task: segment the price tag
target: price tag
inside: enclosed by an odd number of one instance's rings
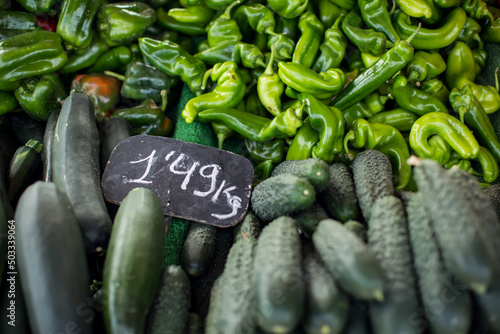
[[[102,186],[104,197],[111,203],[120,204],[130,190],[139,187],[147,188],[155,193],[159,198],[165,215],[176,217],[220,227],[227,227],[235,225],[244,217],[249,205],[253,175],[253,166],[249,160],[239,155],[223,150],[164,137],[141,135],[127,138],[118,144],[112,152],[102,177]]]

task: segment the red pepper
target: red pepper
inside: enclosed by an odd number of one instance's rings
[[[57,28],[58,17],[56,16],[38,16],[36,17],[38,26],[39,26],[44,30],[55,32],[56,32]]]
[[[73,80],[72,85],[72,89],[84,92],[86,94],[90,97],[94,105],[96,118],[100,120],[110,115],[120,95],[121,83],[122,83],[119,79],[100,73],[95,74],[83,75],[77,75]]]

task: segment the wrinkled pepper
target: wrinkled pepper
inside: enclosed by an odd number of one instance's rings
[[[39,29],[35,16],[29,13],[18,11],[0,10],[0,40],[4,40],[6,38],[23,33],[28,32]]]
[[[482,29],[481,25],[473,18],[467,16],[465,24],[457,39],[458,40],[468,43],[470,43],[474,41],[478,43],[478,44],[482,44],[480,33]]]
[[[206,30],[204,25],[199,25],[182,22],[177,21],[172,17],[168,15],[168,8],[160,7],[156,9],[156,16],[158,24],[167,29],[179,32],[189,36],[200,36],[206,34]]]
[[[281,99],[283,94],[285,90],[285,85],[280,78],[278,72],[274,70],[274,56],[276,50],[272,49],[270,58],[267,66],[265,71],[258,77],[257,86],[257,92],[259,99],[262,104],[272,115],[277,116],[281,111]]]
[[[383,111],[372,116],[367,119],[369,123],[379,123],[392,126],[400,132],[406,132],[410,131],[413,124],[418,118],[419,116],[416,114],[403,108],[397,108],[392,110]]]
[[[254,187],[261,182],[271,176],[274,165],[272,161],[273,160],[265,160],[254,167],[254,178],[252,184],[253,188]]]
[[[385,108],[385,103],[391,99],[390,97],[386,95],[382,95],[379,91],[374,91],[366,97],[363,101],[370,110],[371,112],[375,114],[380,112],[384,110]]]
[[[409,16],[416,18],[428,18],[432,17],[432,7],[430,3],[424,0],[395,0],[398,8],[403,12]]]
[[[260,163],[267,160],[271,160],[274,164],[278,164],[285,159],[285,139],[276,139],[264,142],[251,140],[245,137],[245,146],[253,161]]]
[[[283,17],[279,16],[277,18],[276,16],[276,21],[275,32],[279,34],[284,34],[290,37],[294,41],[298,39],[299,34],[298,23],[298,19],[300,18],[287,19]],[[329,0],[325,1],[329,2]]]
[[[211,21],[213,17],[215,12],[210,8],[203,4],[199,4],[197,5],[191,6],[183,8],[183,7],[172,8],[168,10],[168,15],[174,19],[179,22],[198,25],[202,26],[206,26]]]
[[[269,49],[275,49],[276,53],[275,58],[278,60],[287,60],[292,58],[293,52],[295,48],[295,43],[289,35],[283,34],[274,33],[268,35],[268,41],[267,45]]]
[[[210,8],[216,10],[223,10],[228,6],[235,2],[235,0],[203,0],[203,3],[206,5]],[[197,0],[190,0],[195,3],[191,4],[191,5],[198,4],[197,1]],[[198,0],[200,3],[201,1]]]
[[[82,70],[91,66],[95,64],[100,57],[109,49],[109,46],[102,40],[98,34],[96,34],[92,37],[92,41],[89,47],[82,53],[74,53],[68,56],[68,60],[65,64],[60,70],[61,73],[73,73]]]
[[[258,3],[252,3],[245,5],[239,6],[236,10],[233,17],[235,21],[237,21],[240,28],[244,36],[250,36],[254,32],[268,34],[275,33],[276,22],[272,11],[268,8],[262,4]]]
[[[347,46],[347,40],[344,34],[340,28],[340,24],[342,21],[343,17],[339,17],[332,26],[325,31],[323,41],[319,47],[320,52],[313,65],[312,68],[316,73],[324,72],[331,68],[338,68],[343,60],[344,59]]]
[[[413,82],[420,82],[438,76],[446,70],[446,63],[440,53],[435,50],[431,50],[429,51],[418,51],[414,53],[414,55],[408,64],[405,69],[407,76],[408,81]]]
[[[235,1],[230,5],[229,5],[219,17],[213,20],[208,24],[207,29],[207,39],[209,47],[215,47],[221,44],[228,43],[237,43],[241,41],[243,37],[241,33],[240,28],[238,24],[235,20],[231,18],[231,11],[234,7],[236,5],[240,3],[239,1]]]
[[[376,31],[384,33],[389,40],[393,43],[400,39],[400,38],[394,27],[393,27],[390,15],[388,11],[386,1],[382,0],[358,0],[358,4],[360,11],[362,17],[367,26]]]
[[[361,15],[357,10],[351,10],[342,21],[342,29],[347,38],[357,47],[359,48],[362,53],[370,53],[376,55],[384,53],[386,49],[392,47],[392,43],[388,41],[386,35],[373,29],[364,29],[365,24]]]
[[[54,0],[16,0],[20,5],[29,12],[36,15],[55,15],[58,10],[58,1]]]
[[[121,71],[132,61],[133,57],[132,52],[128,46],[122,46],[113,47],[102,54],[93,65],[88,69],[87,73],[102,73],[107,70],[112,71]]]
[[[324,29],[323,25],[314,13],[310,11],[305,11],[299,16],[298,29],[302,32],[296,44],[292,57],[292,62],[298,63],[307,67],[311,67],[315,59],[321,43],[323,39]]]
[[[279,0],[266,0],[271,9],[279,15],[285,18],[291,19],[297,17],[303,13],[306,8],[308,4],[308,0],[289,0],[285,1]]]
[[[427,79],[420,83],[420,89],[424,92],[433,96],[438,99],[443,103],[445,104],[449,102],[449,91],[445,84],[440,80],[437,78],[433,78],[431,79]]]
[[[310,117],[306,117],[303,124],[297,132],[292,141],[287,151],[286,160],[301,160],[308,159],[312,157],[312,151],[319,141],[319,132],[312,127],[310,123]]]
[[[453,151],[451,154],[450,158],[443,166],[446,168],[452,168],[454,165],[473,175],[482,176],[485,182],[490,183],[496,180],[499,176],[500,170],[497,160],[493,155],[486,147],[480,146],[479,155],[475,158],[471,160],[477,161],[481,167],[480,173],[473,168],[470,160],[463,159],[457,152]]]
[[[232,61],[238,64],[241,64],[247,68],[266,67],[264,60],[264,56],[258,47],[253,44],[251,44],[240,42],[235,43],[231,42],[227,42],[208,48],[194,55],[201,60],[207,65],[213,66],[215,64],[227,61]]]
[[[346,129],[350,129],[355,120],[360,119],[367,119],[375,115],[366,104],[365,102],[361,101],[341,111],[343,115],[345,122]]]
[[[460,6],[466,13],[470,17],[479,20],[484,20],[482,19],[492,22],[496,20],[490,11],[485,1],[479,0],[462,0]]]

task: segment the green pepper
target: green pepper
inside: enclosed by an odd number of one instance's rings
[[[336,20],[347,15],[348,11],[338,6],[329,0],[317,0],[317,5],[318,17],[323,24],[324,28],[327,29],[333,25],[334,25]]]
[[[213,108],[232,108],[237,106],[242,100],[245,94],[246,85],[239,72],[237,64],[231,61],[217,64],[205,73],[203,80],[203,86],[206,86],[209,76],[213,82],[217,82],[217,86],[210,92],[194,97],[187,102],[181,114],[186,123],[192,123],[200,111]]]
[[[122,71],[132,60],[132,53],[129,47],[121,45],[123,46],[113,47],[102,54],[93,65],[93,66],[88,69],[87,73],[102,73],[107,70],[112,71]]]
[[[482,44],[480,34],[481,30],[481,26],[475,19],[468,16],[467,16],[465,24],[457,39],[458,40],[468,43],[475,41],[479,44]]]
[[[237,43],[241,41],[243,37],[237,22],[231,18],[231,11],[234,7],[236,5],[240,3],[239,1],[235,1],[230,5],[229,5],[219,17],[209,23],[207,27],[207,39],[209,47],[216,47],[219,45],[227,43]]]
[[[370,123],[364,119],[357,119],[352,125],[352,129],[344,136],[344,150],[349,154],[349,144],[355,148],[374,149],[378,150],[388,157],[391,162],[393,170],[394,181],[396,189],[404,189],[409,181],[411,173],[411,168],[407,161],[410,156],[409,150],[406,142],[402,134],[394,127],[380,123]]]
[[[214,11],[210,8],[203,4],[197,4],[199,5],[190,6],[186,8],[170,8],[167,14],[175,20],[179,22],[205,26],[211,21],[214,15]]]
[[[493,22],[495,19],[493,15],[490,11],[487,5],[484,1],[480,0],[463,0],[460,5],[462,9],[466,12],[468,16],[478,20],[482,20],[484,19]]]
[[[223,10],[236,1],[234,0],[203,0],[203,3],[210,8],[216,10]]]
[[[10,37],[0,42],[0,90],[15,90],[19,85],[19,81],[26,78],[56,71],[66,63],[67,59],[66,53],[62,46],[60,37],[56,33],[43,30],[39,31],[28,32]]]
[[[386,95],[382,95],[380,92],[376,91],[368,95],[363,101],[373,114],[377,114],[385,109],[385,103],[390,99],[392,99],[390,97]]]
[[[331,27],[326,30],[324,36],[322,44],[319,46],[320,52],[313,65],[312,68],[317,73],[326,71],[330,68],[338,68],[344,58],[347,46],[347,39],[339,26],[343,18],[339,17]]]
[[[500,161],[500,144],[494,128],[487,114],[479,101],[474,95],[471,86],[466,84],[461,90],[457,88],[452,89],[450,93],[450,102],[454,111],[460,115],[460,119],[474,133],[481,143],[489,149],[499,163]]]
[[[268,111],[261,102],[257,92],[256,88],[253,88],[244,100],[245,102],[245,111],[246,111],[253,114],[264,117],[268,117],[269,113]]]
[[[348,70],[351,71],[358,70],[362,72],[367,69],[366,68],[362,59],[360,50],[358,48],[354,48],[348,52],[345,57],[347,61],[348,65]]]
[[[350,129],[355,120],[360,119],[367,119],[375,115],[366,104],[364,101],[360,101],[342,111],[343,116],[345,123],[346,128]]]
[[[27,11],[33,14],[38,15],[55,15],[58,10],[58,1],[54,0],[17,0],[18,3]]]
[[[268,34],[275,33],[275,29],[276,23],[273,13],[270,9],[263,5],[259,3],[251,3],[251,4],[239,6],[236,10],[234,14],[234,20],[238,22],[240,28],[243,33],[247,37],[251,35],[253,31],[259,33],[263,33]]]
[[[50,73],[38,77],[34,77],[24,80],[18,88],[14,91],[16,98],[21,106],[30,117],[38,121],[47,121],[51,113],[55,110],[61,108],[62,101],[68,96],[68,94],[63,84],[56,74]]]
[[[200,36],[206,34],[205,25],[199,25],[181,22],[178,21],[168,15],[168,11],[161,7],[156,10],[156,15],[158,24],[167,29],[177,31],[184,34],[191,36]]]
[[[445,9],[455,7],[461,4],[461,0],[434,0],[434,3],[438,6]]]
[[[39,29],[36,17],[29,13],[17,11],[0,10],[0,40],[25,32],[29,32],[34,30]]]
[[[300,37],[296,44],[292,57],[292,62],[294,62],[309,67],[313,64],[323,38],[324,30],[323,24],[321,22],[313,12],[309,11],[305,11],[299,16],[298,27],[301,32]]]
[[[342,29],[347,38],[357,47],[359,48],[361,52],[370,53],[377,55],[381,54],[386,51],[387,48],[392,46],[392,42],[388,41],[386,35],[373,29],[364,29],[364,21],[357,9],[349,12],[342,22]]]
[[[290,19],[300,16],[306,8],[308,4],[308,0],[289,0],[285,1],[281,0],[267,0],[269,7],[280,16]]]
[[[303,126],[299,129],[297,133],[293,138],[292,142],[289,147],[286,156],[286,160],[302,160],[307,159],[312,157],[312,151],[319,141],[319,132],[312,127],[310,123],[310,117],[306,117]]]
[[[10,91],[6,91],[0,90],[0,99],[2,102],[0,105],[0,116],[7,113],[12,111],[19,107],[19,104],[14,94],[14,92]]]
[[[262,104],[272,115],[277,116],[281,111],[281,98],[285,90],[285,85],[280,78],[279,74],[274,69],[274,56],[276,50],[272,49],[270,58],[267,66],[265,71],[258,77],[257,86],[257,92],[259,99]]]
[[[274,164],[278,164],[284,160],[285,156],[285,143],[284,139],[276,139],[263,142],[259,141],[256,141],[245,138],[245,146],[253,161],[260,163],[264,161],[269,160],[273,162]]]
[[[215,64],[227,61],[232,61],[238,64],[241,64],[247,68],[266,67],[264,60],[264,56],[258,47],[252,44],[240,42],[235,43],[231,42],[226,42],[204,50],[193,55],[203,61],[205,64],[213,66]]]
[[[57,27],[57,33],[62,39],[66,48],[73,51],[80,52],[84,50],[90,45],[92,37],[92,28],[97,12],[103,3],[103,0],[64,0],[59,16]]]
[[[432,112],[422,116],[414,122],[409,137],[409,142],[412,149],[420,158],[427,158],[435,160],[442,165],[449,159],[449,155],[444,154],[442,150],[434,145],[429,140],[430,137],[437,135],[449,144],[453,150],[457,151],[463,159],[471,159],[477,157],[479,150],[479,144],[469,128],[457,119],[449,114],[438,112]]]
[[[283,33],[279,34],[275,33],[268,35],[268,41],[267,45],[269,49],[275,49],[276,53],[275,58],[278,60],[287,60],[292,58],[293,52],[295,48],[295,43],[293,39],[289,36]]]
[[[413,82],[420,82],[437,76],[444,72],[446,68],[446,64],[440,53],[435,50],[427,51],[418,51],[414,53],[414,55],[408,64],[405,69],[407,75],[408,81]]]
[[[483,41],[496,43],[500,43],[500,18],[496,18],[494,22],[493,23],[486,26],[482,31],[480,36]]]
[[[184,50],[177,44],[167,41],[160,41],[145,37],[139,38],[139,47],[143,56],[149,63],[170,76],[180,76],[180,78],[190,89],[196,95],[203,93],[201,88],[204,74],[206,70],[206,66],[202,61],[191,55]]]
[[[82,53],[75,53],[69,56],[68,60],[65,64],[60,70],[61,73],[73,73],[89,67],[95,64],[100,57],[108,50],[109,47],[97,34],[93,36],[92,41],[89,47]]]
[[[487,148],[480,146],[479,154],[476,158],[469,160],[464,159],[455,151],[451,152],[450,158],[443,166],[446,168],[451,168],[455,166],[473,175],[482,176],[485,182],[491,183],[497,179],[499,175],[500,171],[499,166],[497,161],[491,152]],[[481,173],[477,171],[472,167],[471,161],[477,161],[481,167]]]
[[[325,72],[316,73],[311,69],[299,64],[291,62],[278,62],[278,72],[279,76],[285,85],[301,93],[309,93],[320,99],[327,99],[338,93],[343,88],[345,80],[345,75],[342,70],[335,68],[329,69]]]
[[[257,165],[254,169],[254,178],[252,184],[253,188],[254,187],[261,182],[271,176],[274,166],[272,160],[265,160]]]
[[[392,110],[383,111],[372,116],[367,119],[369,123],[380,123],[391,126],[401,132],[409,132],[413,124],[418,118],[419,116],[416,114],[403,108],[397,108]]]
[[[294,41],[298,39],[298,17],[296,18],[289,19],[279,16],[276,19],[276,21],[275,32],[279,34],[284,34],[290,37]],[[328,0],[324,0],[328,2],[330,1]]]
[[[394,43],[400,39],[398,34],[393,27],[390,15],[388,11],[386,1],[382,0],[358,0],[358,5],[363,19],[367,26],[377,31],[384,33],[389,40]]]
[[[445,84],[440,80],[437,78],[433,78],[431,79],[427,79],[420,83],[420,89],[424,92],[433,96],[445,104],[449,102],[449,91]]]
[[[410,16],[402,11],[397,14],[394,23],[396,30],[401,37],[402,38],[407,38],[413,34],[419,29],[418,35],[413,39],[412,44],[416,49],[427,50],[437,49],[446,47],[452,44],[460,34],[465,24],[467,15],[463,9],[459,7],[457,7],[448,12],[440,26],[434,29],[432,28],[420,28],[412,24],[412,20]]]

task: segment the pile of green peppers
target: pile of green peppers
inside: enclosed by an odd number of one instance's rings
[[[500,143],[489,117],[500,109],[499,83],[495,72],[495,86],[479,84],[476,79],[489,61],[483,43],[500,43],[500,10],[497,3],[491,0],[193,0],[155,0],[123,2],[18,0],[0,3],[0,93],[4,102],[0,107],[0,115],[23,111],[38,121],[45,121],[72,89],[84,91],[93,99],[97,121],[115,117],[127,120],[136,133],[168,136],[173,128],[166,114],[176,103],[181,88],[188,89],[192,95],[180,114],[186,123],[210,122],[221,147],[229,136],[242,137],[260,180],[269,176],[273,166],[284,160],[319,158],[329,163],[339,161],[349,164],[360,150],[376,149],[387,155],[393,166],[396,188],[412,190],[415,185],[407,159],[412,155],[434,159],[445,167],[458,166],[479,177],[484,184],[493,183],[499,176]]]

